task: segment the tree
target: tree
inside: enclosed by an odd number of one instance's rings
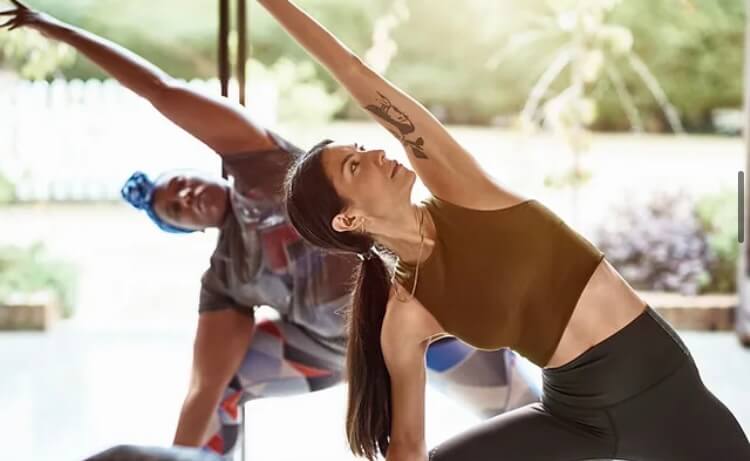
[[[4,32],[0,34],[0,67],[16,69],[22,77],[29,79],[43,79],[54,74],[59,70],[71,64],[75,56],[75,51],[67,45],[48,40],[36,31],[28,29],[19,29],[10,33]]]
[[[573,220],[577,222],[578,204],[578,188],[592,176],[581,166],[581,156],[589,150],[591,125],[596,121],[598,105],[594,93],[603,82],[610,83],[633,130],[643,131],[642,117],[629,88],[624,82],[620,68],[626,66],[639,77],[643,86],[648,89],[662,110],[673,131],[680,133],[684,131],[679,116],[657,80],[643,61],[633,50],[633,36],[628,28],[611,22],[610,14],[621,0],[549,1],[544,12],[536,10],[525,16],[520,30],[511,36],[506,45],[490,58],[488,65],[497,69],[510,53],[517,55],[526,49],[529,53],[540,52],[547,55],[544,60],[549,62],[532,88],[520,114],[520,123],[529,131],[540,125],[547,127],[564,139],[572,156],[572,168],[561,175],[544,178],[547,186],[571,189]]]

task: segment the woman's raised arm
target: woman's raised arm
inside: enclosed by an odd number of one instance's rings
[[[159,68],[136,54],[113,42],[34,10],[16,0],[12,0],[16,7],[0,13],[3,18],[10,18],[4,25],[11,30],[20,27],[33,28],[49,38],[66,43],[81,53],[126,87],[150,101],[153,106],[173,122],[220,154],[228,154],[268,149],[275,145],[268,137],[264,129],[253,122],[242,106],[222,97],[203,94],[177,81]]]
[[[359,104],[379,123],[395,136],[405,148],[411,163],[426,186],[436,195],[449,199],[468,195],[475,196],[476,192],[494,184],[474,159],[449,133],[445,128],[426,108],[369,67],[325,28],[291,2],[286,0],[258,0],[306,50],[333,74]],[[458,203],[467,201],[459,198]]]

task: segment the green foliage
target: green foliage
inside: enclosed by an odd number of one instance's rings
[[[710,129],[710,111],[716,107],[741,107],[744,34],[746,16],[743,0],[666,0],[654,2],[628,0],[623,2],[613,13],[612,20],[629,28],[635,37],[634,49],[648,65],[663,87],[670,100],[676,105],[687,128],[693,131]],[[620,126],[621,114],[611,104],[613,96],[612,91],[603,91],[600,96],[605,108],[599,120],[599,128],[614,128]],[[645,90],[632,87],[640,107],[645,107],[658,124],[661,117],[655,109],[655,103]],[[633,85],[636,77],[629,73],[626,77],[626,84]]]
[[[554,188],[577,187],[583,185],[592,179],[592,175],[591,171],[572,168],[562,174],[556,175],[545,176],[544,181],[545,187]]]
[[[147,0],[129,0],[125,2],[118,0],[34,0],[30,5],[61,20],[107,38],[128,48],[160,66],[173,76],[184,79],[213,77],[216,73],[216,32],[218,12],[217,2],[200,0],[168,0],[155,2]],[[107,75],[79,54],[72,65],[63,72],[67,78],[102,78]]]
[[[5,176],[0,172],[0,205],[7,204],[15,202],[16,198],[16,191],[15,184],[13,183]]]
[[[404,0],[410,15],[391,32],[399,49],[385,75],[444,119],[456,123],[487,123],[498,117],[519,112],[536,82],[555,57],[566,34],[559,27],[566,19],[565,10],[578,8],[583,2],[568,0],[473,0],[437,6],[434,0]],[[596,35],[599,50],[612,55],[632,38],[632,49],[656,77],[689,131],[711,130],[710,114],[714,108],[741,107],[745,13],[743,0],[623,0],[605,17],[605,27]],[[32,0],[32,5],[61,19],[121,43],[179,78],[205,78],[216,76],[216,49],[217,3],[203,0],[128,0]],[[357,2],[345,0],[298,0],[298,4],[326,26],[360,56],[372,45],[373,24],[391,7],[392,0]],[[313,62],[304,51],[257,3],[249,2],[249,28],[252,57],[264,63],[275,63],[282,57],[298,62]],[[612,61],[621,72],[623,85],[630,92],[647,130],[666,130],[665,116],[653,96],[624,58]],[[594,129],[629,129],[630,124],[613,84],[603,77],[594,84],[589,95],[596,103]],[[100,77],[104,75],[79,55],[72,66],[63,70],[66,77]],[[315,75],[331,93],[340,87],[327,72],[314,63]],[[581,68],[596,69],[598,57],[593,52]],[[0,32],[0,43],[21,34]],[[549,91],[558,92],[566,86],[558,81]],[[24,63],[10,62],[16,69]]]
[[[531,88],[538,62],[526,59],[504,62],[500,69],[492,69],[489,60],[507,42],[518,7],[504,2],[469,1],[461,3],[460,10],[456,7],[436,8],[434,2],[427,0],[408,0],[409,17],[396,28],[392,36],[399,48],[386,76],[437,113],[441,118],[456,123],[485,123],[497,116],[518,111]]]
[[[738,206],[736,192],[729,187],[718,193],[704,196],[697,201],[695,208],[696,214],[708,238],[709,247],[713,256],[709,266],[709,277],[701,288],[701,292],[724,292],[731,293],[737,290],[736,277],[740,246],[738,242]]]
[[[73,266],[66,262],[51,258],[46,253],[42,244],[37,243],[27,248],[12,246],[0,247],[0,303],[12,296],[19,293],[25,293],[29,294],[44,290],[50,290],[59,298],[63,311],[63,317],[72,317],[75,302],[77,279],[77,273]]]
[[[745,20],[744,2],[740,0],[683,1],[679,0],[665,0],[637,8],[638,2],[623,2],[613,18],[631,29],[636,38],[635,49],[649,65],[671,99],[679,110],[686,125],[694,130],[709,128],[710,109],[729,106],[740,107],[742,99],[742,72]],[[641,92],[639,97],[646,105],[654,103]],[[648,15],[643,14],[644,8],[648,8]]]
[[[45,38],[34,30],[21,29],[9,33],[0,31],[0,66],[17,69],[21,76],[28,79],[43,79],[54,74],[59,70],[73,63],[75,53],[72,48],[64,44],[56,43]]]
[[[296,125],[310,125],[321,124],[329,120],[343,107],[345,100],[344,96],[339,93],[330,93],[316,76],[316,72],[312,62],[308,61],[295,62],[288,58],[282,57],[271,66],[266,68],[260,61],[252,60],[248,62],[248,75],[252,75],[255,82],[269,81],[275,85],[279,93],[279,118],[281,122]]]

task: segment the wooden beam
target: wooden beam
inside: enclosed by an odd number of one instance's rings
[[[676,329],[708,331],[733,331],[735,323],[736,312],[739,301],[737,294],[720,294],[684,295],[677,293],[638,290],[639,295],[654,309],[661,315]]]

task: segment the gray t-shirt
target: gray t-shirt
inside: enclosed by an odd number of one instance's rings
[[[218,242],[210,261],[210,268],[203,274],[199,306],[200,312],[233,308],[250,316],[259,305],[266,305],[277,310],[283,318],[307,331],[317,339],[338,350],[344,350],[344,317],[342,311],[350,300],[350,281],[356,259],[325,253],[304,242],[287,221],[281,203],[283,178],[292,160],[303,152],[283,139],[272,133],[270,134],[281,148],[268,151],[234,155],[225,158],[225,170],[234,183],[230,195],[231,210],[220,230]],[[350,266],[352,270],[341,270],[342,264]]]

